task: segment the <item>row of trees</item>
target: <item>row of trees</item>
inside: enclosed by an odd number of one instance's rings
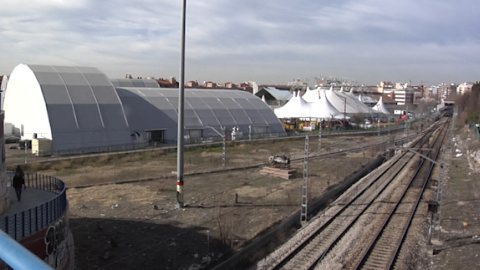
[[[471,91],[458,96],[455,100],[456,105],[458,110],[459,123],[463,124],[478,123],[480,122],[480,82],[476,82],[473,86]]]

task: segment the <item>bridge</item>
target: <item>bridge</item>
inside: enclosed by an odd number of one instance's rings
[[[17,202],[15,191],[11,185],[12,177],[12,172],[8,172],[8,176],[10,180],[10,186],[8,187],[10,194],[11,205],[7,211],[0,216],[0,230],[5,233],[0,236],[2,244],[8,236],[15,240],[32,253],[38,258],[54,269],[73,269],[73,237],[68,227],[68,222],[67,218],[68,210],[68,203],[66,197],[66,185],[62,180],[53,176],[31,173],[25,173],[25,184],[27,188],[23,190],[21,200]],[[27,258],[30,258],[28,254],[21,255],[17,253],[12,252],[21,247],[12,246],[9,253],[9,248],[0,248],[0,257],[4,262],[0,262],[0,269],[6,269],[6,263],[20,263],[20,265],[9,265],[15,269],[30,269]],[[35,269],[49,269],[36,264]],[[12,257],[17,258],[17,262],[12,261]],[[18,260],[18,258],[25,258]]]

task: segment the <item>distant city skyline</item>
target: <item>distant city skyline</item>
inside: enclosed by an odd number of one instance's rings
[[[443,83],[477,82],[480,71],[480,45],[477,34],[480,24],[475,18],[478,3],[472,0],[446,1],[413,1],[349,0],[329,1],[307,0],[303,1],[271,0],[264,1],[246,0],[187,0],[186,80],[213,81],[217,83],[255,81],[259,84],[283,84],[297,78],[302,79],[324,76],[345,77],[366,85],[377,85],[380,81],[409,82],[413,84],[436,85]],[[2,3],[0,55],[0,74],[9,74],[19,63],[32,64],[91,66],[98,68],[112,78],[122,78],[127,74],[145,77],[179,77],[181,1],[151,0],[126,1],[62,0],[7,0]]]

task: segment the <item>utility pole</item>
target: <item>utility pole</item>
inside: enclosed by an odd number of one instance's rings
[[[302,184],[301,205],[301,211],[300,220],[301,222],[305,222],[307,221],[307,217],[308,211],[307,212],[308,198],[308,164],[309,158],[308,160],[309,154],[309,135],[306,135],[305,140],[305,154],[304,159],[303,180]]]
[[[320,153],[321,151],[322,134],[323,124],[322,126],[322,121],[320,121],[319,124],[319,134],[318,141],[317,152]]]
[[[184,91],[185,69],[185,43],[186,21],[186,0],[183,0],[182,13],[181,43],[181,50],[179,86],[178,116],[178,123],[177,146],[177,208],[184,208],[184,196],[183,192],[184,178]]]
[[[380,132],[381,134],[380,130],[380,126],[381,122],[380,123],[380,118],[378,118],[377,121],[377,135],[380,139]]]
[[[222,139],[223,139],[222,142],[223,142],[222,145],[223,149],[222,150],[222,168],[225,169],[226,167],[226,129],[225,125],[222,129],[223,134]]]
[[[24,143],[25,148],[24,146],[25,154],[25,159],[24,163],[27,164],[27,154],[28,146],[28,142],[25,138]]]
[[[222,137],[222,168],[225,169],[226,165],[226,127],[224,126],[221,128],[222,132],[220,132],[211,126],[209,125],[204,126],[211,129],[220,136]]]
[[[388,117],[388,136],[390,136],[391,128],[391,120],[389,115]]]
[[[409,126],[408,111],[408,102],[406,105],[406,117],[405,121],[407,122],[405,122],[406,134],[407,138],[406,139],[406,143],[408,143],[409,139]]]

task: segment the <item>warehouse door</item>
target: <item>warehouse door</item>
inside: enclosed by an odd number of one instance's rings
[[[149,141],[155,143],[164,143],[164,130],[149,130],[151,131],[147,131],[147,133],[149,136]]]
[[[189,130],[189,134],[191,139],[198,139],[202,138],[202,130],[200,129],[191,129],[193,130]]]
[[[269,126],[255,126],[254,129],[255,127],[255,132],[258,134],[268,134],[269,132]]]

